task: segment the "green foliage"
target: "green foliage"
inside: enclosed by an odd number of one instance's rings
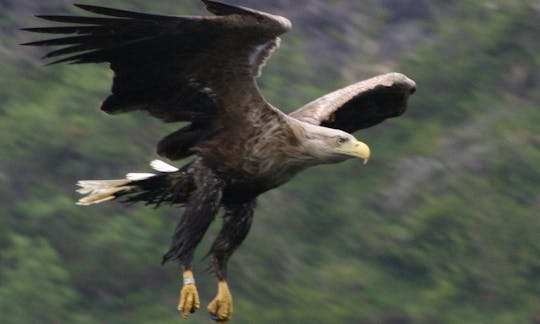
[[[431,5],[432,16],[409,22],[428,34],[424,43],[393,64],[416,81],[419,87],[405,116],[356,135],[371,145],[375,156],[366,167],[355,161],[308,170],[286,185],[261,197],[252,233],[232,259],[229,272],[235,300],[235,323],[528,323],[540,317],[540,217],[540,109],[540,55],[538,6],[528,1],[498,0],[486,4],[460,0]],[[107,95],[111,74],[102,66],[57,66],[45,69],[36,63],[36,53],[16,46],[20,40],[14,26],[35,25],[13,10],[0,13],[0,28],[5,32],[0,49],[0,193],[0,323],[178,323],[175,309],[180,282],[176,266],[159,266],[180,211],[176,208],[149,209],[142,206],[123,207],[113,204],[87,208],[75,207],[74,182],[80,178],[115,178],[133,170],[147,171],[146,161],[152,160],[156,141],[179,125],[164,125],[139,113],[111,118],[97,112],[97,105]],[[294,34],[285,37],[282,50],[271,59],[260,84],[267,99],[287,112],[346,83],[340,70],[322,71],[309,58],[308,40]],[[120,6],[163,12],[192,13],[199,7],[194,1],[170,2],[123,1]],[[216,294],[213,279],[204,273],[208,261],[202,259],[211,240],[207,238],[199,251],[198,282],[204,304]],[[382,13],[376,23],[358,36],[383,43],[385,35],[377,32],[392,22]],[[12,9],[36,11],[34,1],[7,2]],[[204,309],[192,319],[193,323],[208,321]],[[346,37],[335,29],[320,28],[338,38]],[[220,224],[216,222],[209,234],[215,234]],[[51,2],[49,9],[66,4]]]
[[[37,322],[46,323],[83,321],[85,317],[72,311],[79,300],[79,296],[72,286],[70,275],[57,252],[49,244],[45,238],[30,238],[13,234],[9,239],[9,245],[5,247],[0,255],[0,320],[4,323],[26,323]]]

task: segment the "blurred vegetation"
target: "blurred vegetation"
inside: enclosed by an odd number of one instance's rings
[[[420,11],[406,12],[408,6],[392,7],[392,1],[383,1],[369,29],[364,21],[358,21],[352,34],[339,34],[340,23],[353,24],[355,19],[334,20],[332,29],[314,24],[333,6],[359,9],[368,17],[370,8],[354,0],[326,1],[266,1],[264,7],[297,17],[308,5],[321,10],[304,11],[311,19],[297,23],[295,31],[285,37],[282,50],[273,57],[261,82],[266,97],[287,111],[351,81],[351,71],[365,71],[354,79],[366,78],[380,55],[385,58],[383,70],[399,70],[417,81],[418,89],[405,116],[356,135],[371,145],[375,156],[366,167],[355,161],[308,170],[285,186],[261,197],[252,234],[231,260],[230,274],[235,303],[235,323],[540,323],[540,57],[540,7],[536,1],[418,1]],[[81,178],[115,178],[133,170],[146,171],[146,163],[155,157],[153,146],[172,129],[140,113],[112,118],[96,111],[108,90],[111,76],[104,66],[59,66],[44,68],[36,57],[42,53],[15,45],[31,38],[16,28],[40,24],[30,17],[38,10],[53,12],[72,10],[65,1],[4,1],[0,20],[0,202],[0,323],[178,323],[175,307],[180,282],[176,266],[159,264],[181,210],[174,208],[149,209],[142,206],[124,207],[113,203],[86,209],[75,206],[74,182]],[[314,31],[359,46],[340,53],[349,63],[330,69],[332,57],[309,49],[326,45],[325,37],[310,39],[304,36]],[[209,238],[199,250],[198,280],[204,304],[216,293],[213,278],[204,272],[207,261],[202,260]],[[194,1],[156,1],[155,12],[197,13],[201,7]],[[148,2],[132,0],[114,4],[123,8],[152,9]],[[398,34],[409,45],[397,53],[386,46]],[[203,309],[190,322],[209,322]],[[363,51],[364,42],[374,49]],[[211,232],[220,228],[217,221]]]

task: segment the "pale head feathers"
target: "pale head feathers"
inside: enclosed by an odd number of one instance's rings
[[[314,125],[297,120],[293,120],[290,124],[296,136],[298,137],[303,158],[316,164],[325,163],[337,163],[355,157],[349,151],[344,149],[352,143],[361,143],[352,135],[341,130]]]

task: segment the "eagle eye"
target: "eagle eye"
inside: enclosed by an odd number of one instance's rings
[[[349,140],[347,138],[343,137],[339,137],[338,140],[338,144],[340,144],[340,145],[345,143]]]

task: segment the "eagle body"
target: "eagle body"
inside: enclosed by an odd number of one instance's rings
[[[280,45],[280,35],[290,30],[292,25],[286,18],[251,9],[208,0],[202,1],[213,16],[163,16],[88,5],[75,5],[95,16],[40,15],[44,20],[65,24],[61,26],[26,28],[31,32],[53,34],[59,37],[25,43],[34,46],[60,46],[45,56],[53,64],[65,62],[77,64],[94,63],[108,63],[115,74],[111,92],[100,108],[110,114],[141,110],[168,123],[181,122],[183,126],[160,141],[157,146],[157,154],[174,161],[192,157],[191,161],[179,168],[158,160],[150,163],[156,173],[129,173],[125,179],[79,181],[79,193],[85,195],[78,203],[85,206],[117,199],[128,203],[139,202],[157,206],[165,203],[184,206],[184,211],[175,229],[169,251],[163,256],[163,263],[175,259],[181,267],[184,280],[178,308],[186,318],[200,306],[192,265],[194,251],[219,211],[223,210],[222,228],[211,247],[209,254],[218,280],[218,294],[207,308],[217,322],[227,322],[232,316],[232,298],[227,283],[227,262],[248,234],[253,218],[256,199],[260,194],[284,184],[304,169],[321,164],[336,163],[352,158],[370,159],[370,148],[350,134],[358,130],[376,125],[387,119],[399,116],[405,112],[409,96],[416,90],[415,82],[400,73],[389,73],[356,83],[316,99],[290,114],[284,113],[267,102],[260,92],[256,81],[270,56]]]

